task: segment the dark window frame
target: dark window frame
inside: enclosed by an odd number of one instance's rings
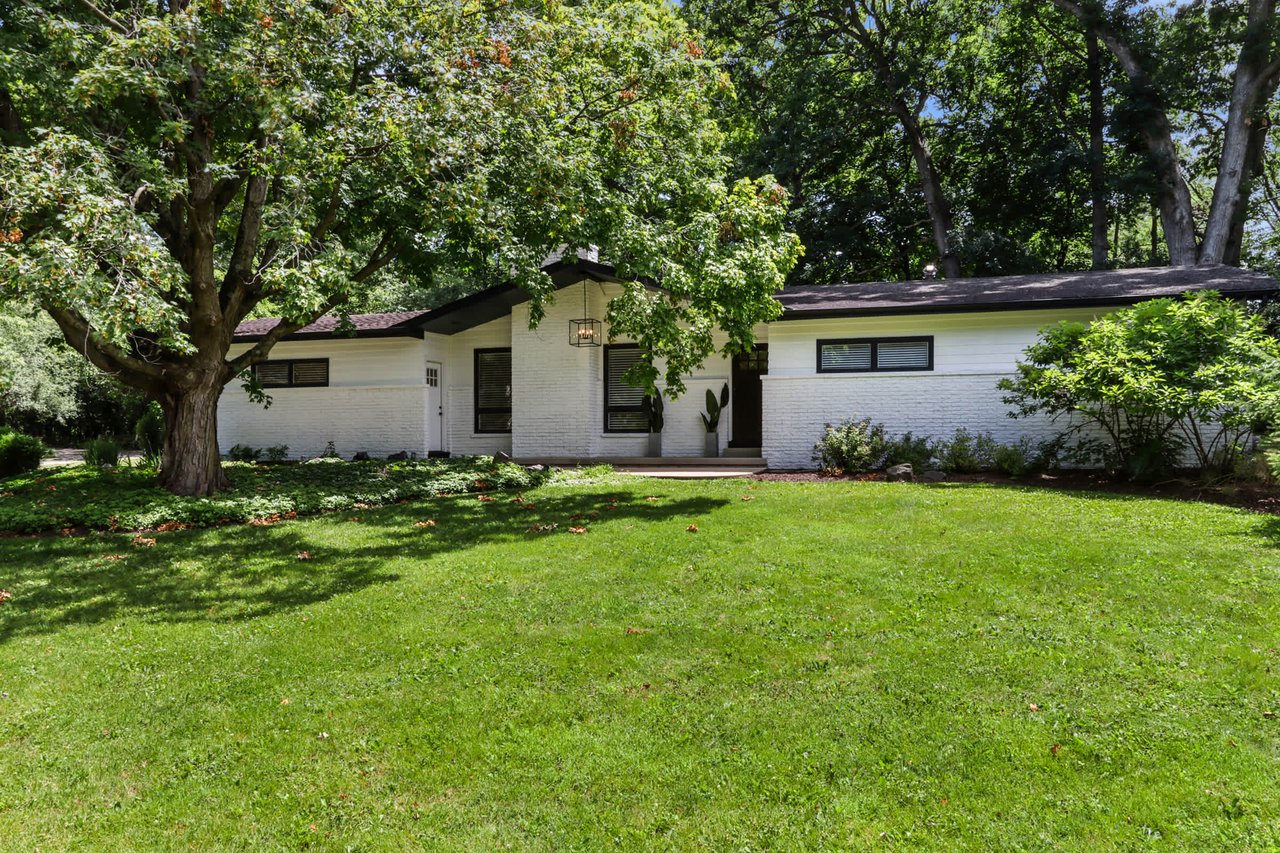
[[[251,366],[253,378],[263,389],[300,388],[307,388],[330,387],[330,358],[316,358],[266,359]],[[325,381],[321,383],[297,383],[294,379],[294,366],[299,363],[312,364],[323,363],[325,371]],[[259,367],[265,364],[288,366],[289,378],[285,383],[264,383],[259,378]]]
[[[845,338],[833,339],[818,339],[816,343],[816,372],[822,374],[922,372],[934,371],[934,336],[891,336],[885,337]],[[880,343],[927,343],[928,360],[926,366],[888,367],[879,367],[878,362],[879,347]],[[862,369],[850,368],[823,368],[823,347],[833,345],[855,345],[865,344],[870,345],[871,362],[869,368]]]
[[[634,343],[625,343],[621,344],[608,344],[603,347],[604,352],[603,371],[603,432],[611,434],[629,434],[636,435],[649,433],[647,422],[643,429],[623,429],[610,427],[610,413],[644,413],[643,405],[629,406],[611,406],[609,396],[609,361],[610,353],[622,350],[640,350],[639,345]]]
[[[491,348],[475,348],[473,355],[473,430],[475,434],[511,434],[511,428],[499,430],[481,428],[481,414],[501,414],[512,415],[512,407],[509,403],[505,408],[491,407],[481,407],[480,400],[480,361],[483,354],[506,353],[510,361],[512,347],[493,347]]]

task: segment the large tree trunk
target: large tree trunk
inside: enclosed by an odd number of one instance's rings
[[[1091,33],[1085,33],[1086,55],[1089,92],[1089,134],[1090,144],[1089,155],[1092,220],[1091,240],[1092,270],[1103,270],[1109,268],[1108,219],[1105,165],[1105,147],[1104,132],[1105,126],[1101,50],[1097,36]]]
[[[932,228],[933,240],[939,256],[940,270],[944,278],[957,279],[961,277],[959,260],[950,245],[950,238],[954,225],[952,212],[944,191],[927,142],[916,118],[906,104],[899,99],[892,110],[898,117],[911,150],[925,199]]]
[[[1223,145],[1200,257],[1202,263],[1222,263],[1226,257],[1236,224],[1243,217],[1253,171],[1251,155],[1255,155],[1259,125],[1264,143],[1266,126],[1257,110],[1258,105],[1270,99],[1275,90],[1276,71],[1268,67],[1268,49],[1275,10],[1275,0],[1252,0],[1246,29],[1235,70],[1232,94],[1224,130]]]
[[[160,402],[166,418],[166,433],[160,472],[160,484],[173,493],[186,496],[208,496],[228,487],[230,483],[222,469],[217,437],[217,407],[224,385],[221,376],[202,376],[200,383],[193,386],[174,390],[162,396]]]

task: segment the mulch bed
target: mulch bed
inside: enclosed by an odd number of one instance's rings
[[[1280,485],[1257,483],[1229,483],[1218,485],[1206,485],[1190,479],[1179,479],[1153,484],[1137,483],[1112,478],[1101,472],[1080,471],[1076,472],[1058,472],[1015,479],[989,473],[948,475],[944,482],[979,483],[1020,487],[1037,487],[1066,490],[1089,491],[1223,504],[1261,513],[1280,515]],[[753,475],[754,479],[779,482],[884,481],[884,474],[878,472],[855,475],[830,475],[813,471],[767,471]]]

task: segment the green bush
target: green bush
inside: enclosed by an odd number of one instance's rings
[[[134,435],[137,445],[142,452],[144,462],[153,468],[158,468],[162,455],[165,436],[165,421],[162,409],[157,403],[151,402],[134,426]]]
[[[228,450],[228,459],[235,462],[256,463],[261,457],[263,451],[243,444],[236,444]]]
[[[888,447],[888,441],[883,424],[872,425],[869,419],[852,418],[838,425],[826,425],[823,437],[814,448],[814,459],[820,463],[823,470],[834,472],[861,473],[876,469],[883,465]]]
[[[288,445],[281,444],[268,447],[265,450],[265,457],[268,461],[275,462],[284,462],[288,457],[288,453],[289,449]]]
[[[916,437],[909,431],[898,438],[889,440],[886,444],[885,453],[885,465],[909,464],[917,471],[929,468],[932,464],[935,456],[935,443],[927,436]]]
[[[1280,343],[1268,335],[1262,320],[1240,304],[1210,291],[1175,299],[1155,299],[1107,315],[1089,324],[1063,323],[1041,330],[1038,341],[1028,348],[1015,378],[998,382],[1015,417],[1045,416],[1066,426],[1060,438],[1077,442],[1069,451],[1071,462],[1100,463],[1139,480],[1156,478],[1182,466],[1189,457],[1206,474],[1233,471],[1237,457],[1251,446],[1254,431],[1265,426],[1260,415],[1280,409],[1280,386],[1273,367],[1280,362]]]
[[[0,477],[8,477],[37,470],[41,462],[48,450],[38,438],[10,430],[0,434]]]
[[[111,438],[104,437],[88,441],[84,448],[84,461],[87,466],[97,468],[114,467],[119,463],[120,449],[119,444]]]
[[[957,429],[950,440],[939,441],[936,447],[937,457],[942,468],[948,472],[961,473],[975,473],[994,468],[993,452],[997,444],[989,434],[975,434],[962,427]]]
[[[1036,448],[1029,438],[1024,437],[1011,444],[995,444],[991,453],[994,468],[1003,475],[1013,478],[1021,477],[1038,467],[1039,455]]]

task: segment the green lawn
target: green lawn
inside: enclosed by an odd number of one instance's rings
[[[664,482],[618,479],[593,484],[540,486],[521,503],[463,495],[278,524],[152,534],[154,547],[123,534],[0,540],[0,664],[0,848],[542,849],[1059,848],[1274,849],[1280,841],[1280,716],[1280,524],[1273,518],[1193,503],[958,484]]]

